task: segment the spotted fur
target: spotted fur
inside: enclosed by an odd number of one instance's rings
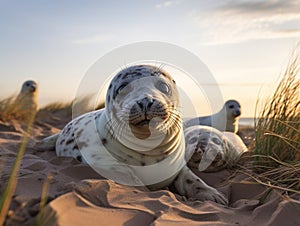
[[[56,142],[56,152],[58,156],[71,156],[91,166],[102,175],[123,184],[136,185],[146,185],[152,189],[158,189],[169,185],[173,183],[180,194],[198,200],[212,200],[224,204],[227,200],[217,190],[207,185],[187,168],[184,158],[184,140],[183,129],[179,109],[179,98],[175,82],[170,74],[160,68],[148,65],[138,65],[124,69],[113,78],[108,88],[106,99],[106,108],[101,110],[87,113],[71,121],[61,132]]]

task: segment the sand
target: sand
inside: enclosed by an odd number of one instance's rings
[[[43,225],[124,225],[128,226],[161,225],[242,225],[299,225],[300,203],[299,195],[287,195],[281,191],[267,188],[254,182],[242,173],[238,173],[231,170],[224,170],[214,173],[207,173],[195,172],[208,183],[223,193],[229,200],[229,206],[223,206],[210,201],[190,201],[170,190],[149,191],[145,188],[139,188],[121,185],[101,177],[88,166],[82,164],[76,160],[68,157],[56,157],[54,151],[41,151],[36,146],[36,142],[42,138],[57,132],[71,119],[70,115],[63,111],[45,112],[39,114],[33,128],[19,172],[17,188],[7,218],[6,225],[34,225],[40,206],[40,202],[43,184],[49,174],[51,174],[47,204],[43,217]],[[2,195],[25,129],[19,122],[5,123],[0,121],[0,191]],[[253,138],[253,130],[248,129],[240,132],[248,146]]]

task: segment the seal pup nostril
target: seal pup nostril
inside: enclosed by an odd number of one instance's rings
[[[154,101],[153,99],[148,97],[144,97],[143,99],[137,101],[137,103],[142,110],[145,111],[149,110],[151,106],[152,106]]]

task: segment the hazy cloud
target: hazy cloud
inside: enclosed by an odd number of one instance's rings
[[[165,8],[180,4],[183,0],[172,0],[168,1],[165,1],[161,3],[155,5],[155,7],[160,9],[161,8]]]
[[[283,1],[271,0],[273,1],[242,1],[238,2],[234,1],[229,1],[206,12],[196,11],[192,12],[192,17],[195,23],[202,29],[206,31],[203,38],[207,44],[211,44],[232,43],[260,39],[269,39],[291,37],[300,37],[300,1],[289,0]]]
[[[73,44],[91,44],[100,43],[112,40],[115,36],[111,34],[98,34],[90,36],[89,36],[78,39],[72,41]]]

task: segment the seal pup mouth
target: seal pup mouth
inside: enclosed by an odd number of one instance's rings
[[[239,110],[237,110],[233,112],[232,115],[234,118],[237,117],[239,117],[241,115],[241,111]]]
[[[131,108],[129,114],[129,125],[131,129],[131,131],[135,136],[136,137],[140,139],[147,139],[151,134],[150,127],[153,127],[153,129],[159,127],[159,123],[162,123],[162,121],[166,120],[168,114],[167,110],[163,104],[157,100],[147,97],[145,97],[141,99],[135,102],[135,103]],[[154,118],[160,119],[159,122]]]
[[[135,124],[134,126],[140,127],[147,126],[149,127],[150,120],[146,119],[147,120],[143,120]]]
[[[139,115],[135,114],[135,119],[129,120],[129,126],[134,136],[140,139],[147,139],[151,134],[150,127],[154,129],[158,126],[157,122],[154,121],[157,121],[153,118],[158,117],[158,116],[151,114],[152,115],[147,117],[137,114]]]

